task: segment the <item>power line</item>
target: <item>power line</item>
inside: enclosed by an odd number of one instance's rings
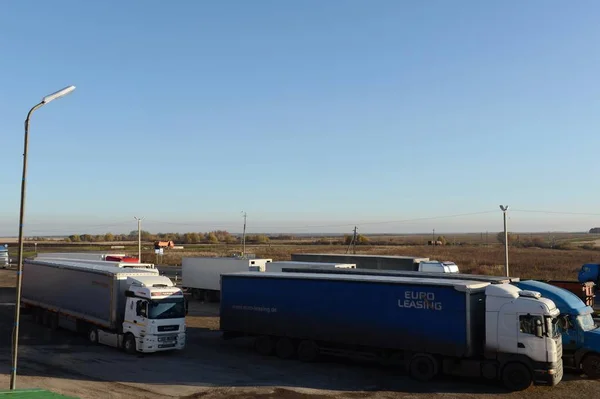
[[[532,213],[553,214],[575,215],[588,216],[600,216],[600,213],[593,213],[571,212],[555,211],[535,210],[529,210],[513,209],[512,212]]]

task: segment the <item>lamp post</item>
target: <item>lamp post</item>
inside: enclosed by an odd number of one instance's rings
[[[56,92],[44,97],[41,102],[32,107],[28,113],[25,122],[24,148],[23,159],[23,166],[21,188],[20,213],[19,224],[19,231],[18,246],[19,244],[16,296],[13,333],[12,364],[10,384],[10,390],[16,389],[16,377],[18,350],[21,293],[22,283],[23,259],[23,234],[26,188],[27,160],[28,145],[29,123],[30,117],[34,111],[54,100],[62,97],[74,91],[76,86],[68,86]]]
[[[508,240],[507,223],[506,214],[509,208],[508,204],[504,206],[502,205],[501,205],[499,206],[503,213],[504,230],[505,250],[505,269],[506,277],[510,276],[509,275],[509,270],[508,251]]]

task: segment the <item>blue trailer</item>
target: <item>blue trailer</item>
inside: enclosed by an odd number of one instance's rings
[[[221,291],[220,327],[224,337],[255,336],[255,349],[262,354],[276,353],[281,359],[296,356],[301,360],[313,362],[320,354],[376,356],[393,363],[401,363],[415,379],[428,380],[440,373],[478,377],[500,380],[511,390],[526,389],[532,382],[554,385],[562,379],[562,349],[560,337],[554,328],[558,311],[551,301],[508,284],[492,285],[488,282],[428,278],[308,273],[249,273],[222,274]],[[529,328],[524,332],[518,325],[525,322]],[[514,328],[505,330],[511,324]]]

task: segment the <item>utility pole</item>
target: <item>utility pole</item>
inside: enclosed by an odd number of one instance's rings
[[[436,242],[435,237],[435,229],[433,229],[432,234],[432,239],[433,251],[435,251]]]
[[[504,229],[505,251],[505,269],[506,277],[510,276],[509,275],[509,269],[508,250],[508,238],[507,225],[507,221],[506,214],[509,208],[508,204],[507,206],[500,205],[500,209],[502,210],[503,214]]]
[[[134,217],[135,220],[137,220],[138,226],[138,262],[141,263],[142,263],[141,252],[141,221],[143,218]]]
[[[350,242],[346,251],[346,253],[349,253],[351,247],[353,248],[353,252],[355,255],[355,245],[357,237],[357,228],[355,225],[353,232],[353,236]]]
[[[244,211],[242,211],[242,212],[244,219],[243,229],[242,246],[243,244],[242,253],[242,257],[246,256],[245,255],[245,243],[246,229],[247,217],[247,213]]]

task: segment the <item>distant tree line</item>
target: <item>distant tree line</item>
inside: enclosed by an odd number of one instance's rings
[[[236,236],[224,230],[217,230],[209,232],[169,233],[163,233],[153,234],[147,231],[143,230],[140,232],[142,241],[172,241],[179,244],[214,244],[223,243],[232,244],[241,243],[241,236]],[[85,242],[113,242],[136,241],[138,238],[138,231],[134,230],[127,234],[118,234],[108,233],[96,235],[88,234],[74,234],[66,237],[65,241],[74,243]],[[250,234],[246,236],[246,243],[255,244],[263,244],[268,243],[272,240],[293,240],[294,236],[284,235],[269,236],[264,234]]]

